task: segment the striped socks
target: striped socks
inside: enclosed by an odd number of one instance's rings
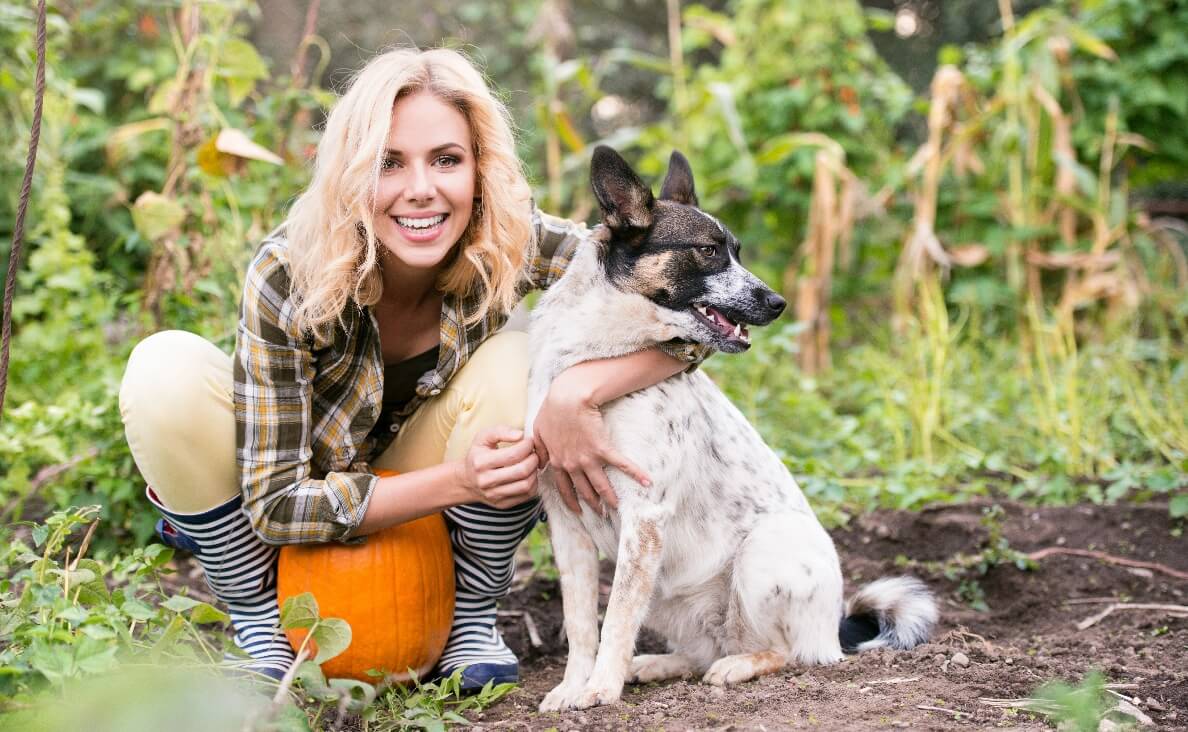
[[[248,519],[241,509],[242,498],[237,496],[222,504],[200,514],[177,514],[166,509],[150,488],[145,493],[166,519],[160,533],[166,544],[190,550],[203,567],[208,587],[219,600],[226,604],[235,633],[234,642],[252,658],[248,661],[230,656],[248,670],[258,672],[279,680],[295,659],[292,649],[280,627],[276,587],[276,560],[279,548],[262,543],[252,530]]]
[[[472,666],[463,677],[463,688],[480,688],[485,681],[515,681],[518,677],[517,659],[505,643],[496,626],[496,599],[509,591],[514,573],[514,556],[517,547],[532,529],[540,515],[540,500],[533,500],[509,509],[498,509],[480,504],[470,504],[452,507],[444,511],[454,551],[456,586],[455,614],[446,647],[438,664],[438,672],[446,676],[461,667]]]

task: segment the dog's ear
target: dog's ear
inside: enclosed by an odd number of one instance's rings
[[[633,239],[639,237],[652,226],[654,199],[651,191],[640,179],[625,160],[612,148],[601,145],[594,149],[591,164],[591,181],[593,190],[601,209],[604,223],[612,230]]]
[[[689,162],[681,152],[674,150],[670,157],[668,171],[664,180],[659,198],[663,200],[669,200],[682,204],[698,207],[698,201],[695,191],[693,174]]]

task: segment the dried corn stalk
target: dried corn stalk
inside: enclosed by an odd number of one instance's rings
[[[956,116],[962,108],[972,108],[972,98],[963,75],[957,68],[947,65],[939,69],[932,82],[927,141],[909,164],[909,173],[920,173],[919,187],[914,193],[914,213],[911,228],[900,255],[894,278],[894,294],[897,322],[909,316],[917,283],[937,266],[947,269],[954,265],[973,266],[985,260],[988,253],[980,244],[969,244],[951,252],[942,245],[936,233],[937,203],[941,178],[946,161],[953,160],[955,171],[961,176],[967,171],[981,172],[982,166],[972,147],[970,135],[961,133]]]
[[[805,327],[799,335],[799,365],[806,374],[817,374],[829,367],[829,343],[830,331],[828,313],[833,271],[839,255],[845,263],[852,257],[851,246],[858,200],[859,185],[854,175],[844,164],[844,153],[834,141],[825,138],[819,142],[828,143],[815,154],[813,189],[806,237],[797,260],[785,270],[783,288],[788,299],[794,302],[797,320]]]

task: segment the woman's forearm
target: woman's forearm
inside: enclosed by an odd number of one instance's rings
[[[448,461],[441,464],[403,474],[382,477],[377,482],[362,521],[351,536],[366,535],[387,527],[439,512],[446,508],[473,500],[462,485],[459,461]]]
[[[655,348],[645,350],[619,357],[583,362],[566,370],[554,382],[554,388],[568,391],[570,397],[590,406],[596,407],[623,396],[655,384],[686,369],[689,365]]]

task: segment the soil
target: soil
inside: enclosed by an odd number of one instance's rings
[[[552,730],[855,730],[909,728],[927,730],[1005,728],[1033,730],[1054,728],[1053,722],[1040,714],[985,704],[986,699],[1026,699],[1044,682],[1059,679],[1076,682],[1096,668],[1161,729],[1188,730],[1188,619],[1160,611],[1116,611],[1082,631],[1076,625],[1117,602],[1188,606],[1188,540],[1180,536],[1186,521],[1170,519],[1166,504],[1102,506],[1035,507],[999,502],[1004,512],[997,524],[1011,549],[1028,552],[1050,547],[1091,550],[1163,566],[1181,573],[1181,577],[1080,556],[1050,555],[1027,572],[1008,562],[969,572],[964,590],[960,579],[945,576],[955,556],[978,554],[992,538],[983,518],[987,503],[935,507],[918,512],[882,511],[854,519],[847,528],[833,530],[849,589],[878,577],[909,572],[924,579],[939,597],[942,618],[932,641],[908,652],[879,650],[855,655],[829,667],[796,667],[724,690],[702,684],[696,679],[627,687],[618,705],[566,713],[541,713],[536,710],[543,697],[563,677],[566,649],[558,582],[532,575],[530,561],[523,562],[513,594],[501,603],[500,628],[521,661],[521,688],[483,712],[469,715],[473,729]],[[200,572],[188,557],[180,560],[178,581],[200,593]],[[661,641],[645,633],[636,646],[638,652],[664,652]],[[614,567],[604,562],[602,586],[604,608]],[[977,610],[969,604],[979,588],[986,609]],[[532,643],[525,616],[530,618],[540,644]]]
[[[500,628],[522,660],[522,689],[479,715],[471,715],[476,729],[581,730],[771,730],[813,728],[830,730],[991,728],[1051,729],[1049,719],[1028,712],[985,704],[984,699],[1022,699],[1053,678],[1078,682],[1090,669],[1098,669],[1162,729],[1188,729],[1188,620],[1157,611],[1117,611],[1082,631],[1076,625],[1116,602],[1188,605],[1188,581],[1159,571],[1114,565],[1094,558],[1058,554],[1042,559],[1031,572],[1007,563],[990,567],[983,576],[970,571],[984,595],[986,610],[975,610],[940,565],[928,564],[910,569],[934,589],[941,601],[941,621],[932,641],[911,651],[876,651],[859,654],[831,667],[797,667],[722,691],[694,679],[627,688],[619,705],[576,712],[541,714],[536,709],[543,696],[562,679],[566,655],[558,583],[534,577],[504,602]],[[1007,503],[999,526],[1011,548],[1025,552],[1054,547],[1094,550],[1188,572],[1188,541],[1179,536],[1185,522],[1170,520],[1165,505],[1039,508]],[[903,559],[943,564],[959,554],[975,554],[986,547],[990,534],[983,522],[983,503],[931,508],[918,513],[887,511],[869,514],[834,532],[849,588],[883,575],[904,573]],[[643,637],[636,649],[642,652],[663,652],[656,638]],[[530,642],[523,616],[527,612],[539,634],[539,647]],[[609,589],[610,566],[605,566],[602,600]],[[968,666],[953,661],[957,653],[964,654]]]

